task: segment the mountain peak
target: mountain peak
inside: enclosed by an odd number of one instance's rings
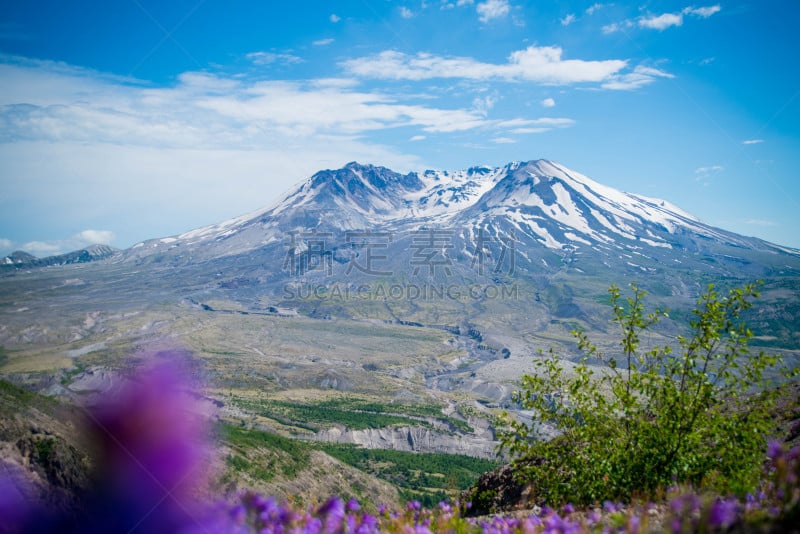
[[[286,232],[380,231],[398,235],[428,226],[464,230],[468,235],[491,228],[492,235],[562,254],[577,250],[593,254],[599,250],[616,258],[631,251],[645,250],[651,256],[670,249],[696,253],[717,246],[797,254],[779,247],[712,227],[665,201],[623,192],[595,181],[558,163],[544,159],[508,163],[503,167],[474,166],[464,170],[399,173],[385,167],[352,161],[340,169],[319,171],[289,192],[275,205],[255,213],[189,232],[173,238],[154,240],[145,250],[177,249],[213,241],[225,244],[221,250],[196,251],[203,257],[243,253],[279,241]]]

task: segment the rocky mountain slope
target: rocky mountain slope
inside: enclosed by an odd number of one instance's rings
[[[63,254],[39,258],[23,251],[16,251],[4,258],[0,259],[0,269],[5,268],[22,268],[43,267],[57,265],[66,265],[78,263],[85,263],[109,258],[120,250],[108,245],[95,244],[85,248]]]

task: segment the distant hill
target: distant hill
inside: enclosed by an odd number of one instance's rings
[[[120,250],[108,245],[96,244],[85,248],[63,254],[39,258],[33,255],[23,251],[16,251],[0,260],[0,268],[23,268],[42,267],[54,265],[63,265],[79,263],[85,263],[104,259],[116,254]]]

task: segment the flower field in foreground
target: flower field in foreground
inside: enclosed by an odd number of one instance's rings
[[[273,498],[251,493],[243,494],[241,502],[224,511],[213,523],[215,531],[237,533],[330,533],[366,534],[382,532],[395,533],[582,533],[607,532],[611,533],[668,532],[678,533],[701,532],[798,531],[800,521],[800,447],[788,451],[778,443],[772,442],[769,447],[763,487],[756,495],[749,494],[743,499],[697,494],[675,488],[665,502],[627,505],[607,502],[600,506],[579,511],[569,504],[559,510],[544,508],[523,514],[470,518],[463,514],[470,504],[444,503],[429,509],[423,508],[416,502],[409,502],[403,510],[392,511],[381,506],[376,514],[366,513],[354,499],[346,502],[334,496],[319,507],[301,510],[280,504]]]
[[[4,471],[0,473],[0,533],[78,532],[83,533],[258,533],[366,534],[373,533],[465,533],[694,532],[800,532],[800,447],[789,450],[779,442],[770,442],[765,454],[761,482],[756,491],[741,498],[694,492],[691,488],[675,487],[656,503],[605,503],[587,507],[536,508],[523,513],[468,518],[469,503],[444,503],[427,508],[410,501],[401,510],[333,497],[318,505],[302,508],[251,492],[241,494],[233,501],[207,505],[195,499],[195,489],[201,486],[208,444],[203,442],[203,420],[190,417],[192,397],[185,394],[186,379],[177,368],[162,365],[141,376],[135,386],[86,413],[93,425],[86,432],[97,448],[93,487],[83,496],[80,510],[63,511],[30,502]]]

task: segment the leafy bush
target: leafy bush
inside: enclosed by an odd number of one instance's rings
[[[755,284],[734,289],[722,297],[711,285],[699,298],[690,323],[690,336],[676,338],[681,354],[673,354],[670,346],[656,346],[644,352],[640,347],[641,335],[668,314],[664,310],[646,312],[643,301],[646,293],[631,283],[632,295],[623,299],[621,290],[614,285],[609,290],[614,322],[620,327],[622,364],[612,357],[603,356],[583,332],[572,332],[585,356],[569,373],[552,349],[535,361],[536,373],[522,376],[521,391],[515,393],[515,400],[535,414],[534,423],[526,424],[503,414],[504,428],[500,434],[501,447],[515,455],[514,467],[519,479],[534,482],[539,496],[549,503],[592,503],[609,499],[626,501],[636,496],[649,496],[676,482],[707,486],[722,492],[743,494],[756,486],[766,441],[772,429],[770,410],[775,401],[764,371],[783,364],[779,358],[762,353],[750,354],[747,342],[754,336],[740,317],[758,295]],[[548,443],[537,438],[541,421],[554,424],[562,434]],[[601,360],[607,367],[589,366],[589,358]]]

